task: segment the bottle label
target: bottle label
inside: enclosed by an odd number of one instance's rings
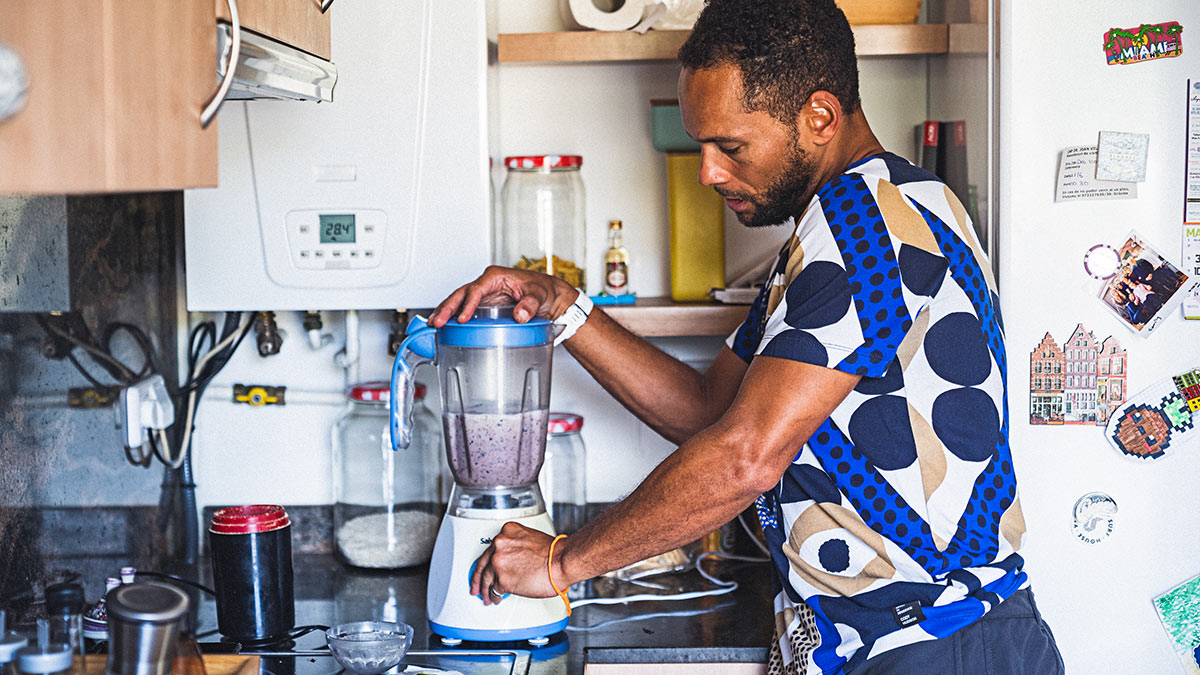
[[[627,291],[627,264],[623,262],[608,262],[606,265],[605,290],[611,294],[616,295],[625,294]]]

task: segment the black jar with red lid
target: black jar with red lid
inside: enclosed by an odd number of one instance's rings
[[[248,642],[266,642],[285,638],[295,625],[290,521],[282,505],[247,505],[221,509],[214,514],[208,530],[215,589],[219,632],[227,639]]]

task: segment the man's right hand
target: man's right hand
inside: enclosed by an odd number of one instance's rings
[[[454,318],[460,323],[469,322],[479,304],[514,301],[513,317],[517,322],[524,323],[537,315],[555,321],[566,311],[577,298],[579,291],[561,279],[538,272],[495,266],[490,266],[475,280],[459,288],[439,304],[429,318],[430,325],[438,329]]]

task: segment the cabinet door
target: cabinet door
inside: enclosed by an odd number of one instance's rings
[[[249,29],[325,59],[331,59],[329,15],[320,12],[320,0],[238,0],[239,17],[243,28]],[[229,14],[226,0],[216,0],[216,18],[229,21]]]
[[[29,193],[130,192],[214,186],[217,180],[215,125],[204,131],[199,125],[199,113],[216,87],[216,42],[210,0],[175,0],[167,4],[156,0],[58,0],[51,2],[0,0],[0,40],[20,55],[30,80],[27,106],[0,126],[0,192]]]

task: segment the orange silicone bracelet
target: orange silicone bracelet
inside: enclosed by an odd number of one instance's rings
[[[571,606],[565,591],[559,589],[553,580],[552,571],[552,564],[554,548],[558,541],[567,537],[567,534],[559,534],[551,542],[549,550],[547,565],[548,578],[552,587],[565,604],[568,618],[571,614]]]

